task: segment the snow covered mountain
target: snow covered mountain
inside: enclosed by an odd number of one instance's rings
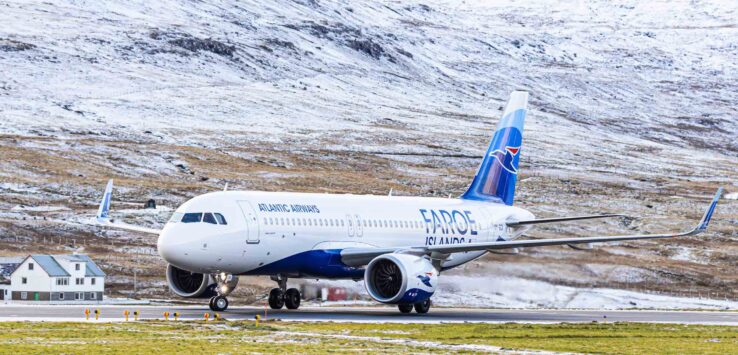
[[[121,213],[121,217],[155,225],[165,221],[171,208],[200,192],[221,188],[226,181],[233,187],[384,194],[389,187],[402,194],[457,195],[469,181],[510,90],[530,90],[532,110],[526,123],[519,202],[544,217],[565,213],[620,212],[649,218],[551,227],[539,231],[535,236],[584,235],[683,228],[698,218],[705,200],[719,184],[734,193],[738,188],[738,3],[719,1],[640,2],[636,1],[546,2],[500,1],[203,1],[167,0],[163,1],[11,1],[0,4],[0,196],[0,239],[11,241],[10,254],[59,247],[40,242],[55,237],[77,238],[100,253],[151,250],[153,240],[109,231],[101,242],[78,214],[91,212],[105,178],[118,179],[118,197],[133,209],[150,197],[167,206],[156,213]],[[532,250],[516,257],[492,256],[483,261],[545,266],[534,273],[515,267],[512,275],[572,286],[624,286],[633,282],[668,291],[689,285],[711,289],[738,289],[738,276],[724,267],[738,262],[738,201],[724,200],[716,216],[715,237],[663,243],[627,243],[590,252],[554,248]],[[638,270],[636,279],[625,279],[614,273],[592,272],[592,265],[628,265]],[[106,266],[128,276],[133,263],[111,257]],[[33,218],[67,220],[63,228],[29,223]],[[155,281],[162,274],[152,266],[143,266]],[[155,265],[156,256],[142,252]]]

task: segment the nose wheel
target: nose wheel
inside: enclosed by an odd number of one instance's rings
[[[224,296],[215,296],[210,299],[210,301],[209,305],[211,310],[216,312],[220,312],[225,311],[228,307],[229,303],[226,297]]]

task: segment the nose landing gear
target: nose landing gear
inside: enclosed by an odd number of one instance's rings
[[[209,302],[210,309],[214,311],[219,312],[225,311],[228,307],[229,303],[226,297],[224,296],[215,296],[210,299],[210,304]]]
[[[268,302],[271,309],[281,309],[286,305],[286,309],[298,309],[301,301],[301,295],[299,290],[295,288],[287,289],[287,278],[285,278],[280,275],[277,275],[270,278],[277,282],[279,287],[270,290]]]
[[[238,282],[238,277],[229,274],[221,273],[213,276],[217,283],[216,292],[218,294],[210,299],[209,306],[212,311],[219,312],[225,311],[228,307],[229,303],[226,297],[234,290]]]

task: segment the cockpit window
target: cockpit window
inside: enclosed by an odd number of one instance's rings
[[[203,213],[186,213],[182,219],[182,223],[197,223],[201,221],[202,219]]]
[[[216,220],[212,213],[205,213],[204,215],[203,222],[213,224],[217,224]]]
[[[183,214],[181,213],[174,213],[170,219],[169,222],[174,223],[180,222],[183,216]]]
[[[216,220],[217,218],[218,223],[222,225],[226,225],[227,224],[226,220],[223,215],[219,213],[214,213]]]

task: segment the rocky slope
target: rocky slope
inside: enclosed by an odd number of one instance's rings
[[[269,1],[195,2],[174,0],[153,2],[6,2],[0,14],[0,237],[4,255],[67,251],[81,247],[101,260],[116,293],[129,290],[134,268],[143,283],[138,290],[146,295],[164,295],[162,263],[155,254],[155,239],[125,232],[103,231],[88,224],[105,180],[115,177],[118,187],[113,208],[128,222],[160,226],[178,204],[199,193],[220,189],[227,181],[231,188],[385,194],[392,187],[396,193],[443,196],[459,194],[471,178],[509,92],[517,88],[531,91],[531,111],[527,121],[518,200],[540,216],[598,212],[622,212],[642,218],[552,226],[532,232],[532,237],[661,231],[685,228],[698,219],[711,194],[719,185],[732,192],[738,191],[738,44],[738,5],[722,2],[596,2],[548,5],[500,1]],[[455,273],[498,277],[507,275],[575,287],[645,288],[676,292],[685,288],[728,293],[736,291],[738,201],[723,200],[710,235],[675,241],[624,243],[584,252],[561,248],[530,249],[517,256],[492,255]],[[243,293],[255,297],[269,282],[255,280]],[[151,197],[165,208],[147,212],[138,210]]]

